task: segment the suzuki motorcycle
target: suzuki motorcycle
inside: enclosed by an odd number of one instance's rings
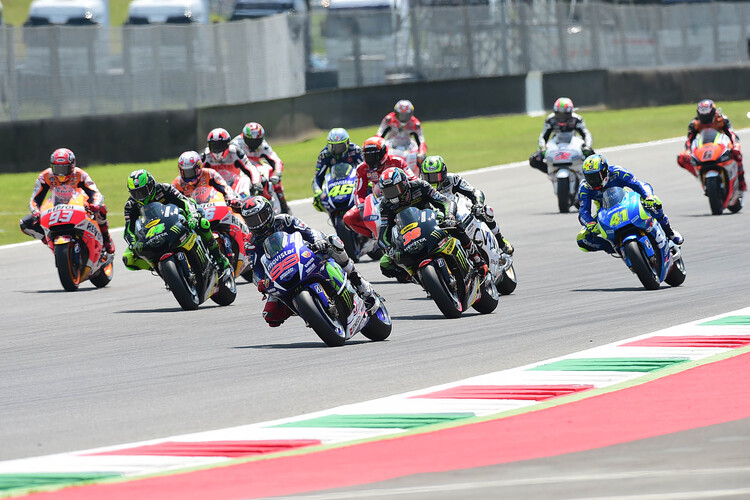
[[[548,172],[548,177],[552,183],[558,202],[558,208],[561,213],[568,213],[572,205],[578,207],[579,203],[577,193],[579,184],[583,178],[582,164],[585,158],[583,154],[584,140],[571,132],[560,132],[552,137],[547,144],[545,156]]]
[[[50,195],[41,207],[40,224],[53,252],[60,282],[66,291],[75,291],[83,281],[88,280],[98,288],[105,287],[112,280],[113,264],[113,256],[104,250],[102,234],[94,217],[87,209],[86,196],[82,191],[70,186],[56,186],[51,188]]]
[[[135,236],[138,255],[150,262],[184,310],[195,310],[209,298],[222,307],[234,302],[237,292],[234,276],[230,267],[221,273],[200,237],[188,227],[187,222],[180,209],[176,205],[153,202],[142,207],[142,214],[136,222]]]
[[[368,339],[375,341],[385,340],[390,334],[392,328],[391,319],[382,299],[375,293],[375,304],[369,311],[364,301],[357,293],[344,271],[332,258],[322,259],[309,249],[299,233],[291,234],[279,231],[272,234],[263,243],[264,254],[260,260],[269,279],[266,292],[282,302],[305,321],[306,325],[313,329],[327,346],[340,346],[360,331]]]
[[[355,189],[357,181],[356,169],[351,165],[344,163],[340,163],[332,166],[326,174],[321,188],[323,192],[320,197],[321,202],[328,214],[331,222],[335,229],[336,233],[343,242],[347,253],[354,262],[358,262],[365,253],[374,259],[380,257],[381,253],[377,245],[377,239],[367,238],[352,230],[345,224],[343,218],[346,212],[357,203]]]
[[[645,288],[651,290],[658,289],[662,281],[672,286],[679,286],[685,281],[686,273],[679,246],[675,245],[666,235],[657,220],[642,207],[640,194],[618,187],[605,190],[602,207],[597,214],[598,227],[601,235],[609,241],[628,267],[639,279]]]
[[[397,214],[393,231],[395,248],[411,256],[417,264],[415,270],[417,279],[446,318],[459,318],[470,306],[482,314],[491,313],[496,309],[499,297],[495,282],[490,273],[484,278],[480,277],[459,241],[449,234],[451,229],[440,226],[437,213],[430,209],[420,210],[414,207],[409,207]]]
[[[705,194],[708,198],[712,215],[720,215],[725,208],[734,214],[742,209],[743,196],[738,177],[739,167],[737,162],[732,155],[732,142],[728,136],[714,129],[709,128],[702,131],[692,142],[690,162],[702,185]]]
[[[419,151],[419,144],[411,133],[406,130],[390,130],[384,139],[385,139],[390,155],[397,156],[403,158],[409,168],[417,178],[419,177],[420,171],[417,159]]]
[[[191,196],[202,209],[205,217],[211,224],[211,229],[223,254],[227,257],[236,277],[249,270],[250,260],[245,253],[245,241],[249,237],[250,232],[241,216],[239,216],[227,205],[223,195],[212,187],[199,187],[193,191]],[[248,280],[252,281],[251,273]]]

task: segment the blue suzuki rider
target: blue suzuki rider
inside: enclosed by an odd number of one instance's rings
[[[329,131],[327,138],[327,145],[319,154],[315,168],[315,174],[312,181],[313,197],[313,206],[319,211],[325,211],[320,198],[322,191],[322,184],[329,169],[334,165],[338,163],[345,163],[350,164],[354,168],[364,162],[362,148],[356,144],[350,142],[349,133],[343,128],[334,128]]]
[[[608,164],[604,156],[598,154],[587,157],[582,167],[585,179],[579,186],[578,197],[580,201],[579,216],[579,221],[584,228],[579,232],[577,239],[578,246],[584,251],[596,251],[603,250],[610,254],[614,254],[615,250],[607,240],[599,236],[596,230],[598,222],[592,212],[595,204],[600,209],[604,191],[608,188],[615,187],[628,188],[641,195],[644,208],[659,222],[668,238],[678,245],[682,244],[684,240],[680,233],[672,229],[667,216],[663,213],[661,200],[653,193],[653,189],[650,184],[640,181],[631,173],[621,167]]]
[[[240,212],[252,234],[246,244],[246,253],[250,260],[253,271],[253,282],[257,285],[259,292],[265,295],[269,282],[260,259],[264,253],[263,244],[267,237],[278,231],[294,234],[298,232],[311,250],[321,259],[332,257],[347,274],[352,283],[369,308],[375,305],[374,291],[369,282],[362,278],[345,252],[343,242],[335,235],[327,236],[323,233],[313,229],[298,218],[287,214],[274,215],[270,202],[262,196],[255,196],[244,201]],[[263,312],[263,317],[270,327],[280,326],[291,314],[290,308],[270,295]]]

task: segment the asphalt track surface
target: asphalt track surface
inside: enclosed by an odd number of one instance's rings
[[[458,320],[446,320],[416,285],[400,285],[381,277],[376,262],[357,265],[385,298],[395,325],[390,340],[376,344],[358,336],[342,348],[328,348],[296,317],[279,328],[269,329],[262,320],[260,296],[251,284],[240,284],[237,302],[223,309],[210,302],[193,312],[182,311],[158,278],[146,272],[127,272],[118,261],[112,285],[99,291],[87,282],[75,293],[62,292],[50,251],[40,244],[0,249],[0,417],[0,460],[98,447],[271,420],[395,394],[522,365],[748,306],[748,213],[713,217],[696,181],[674,163],[680,141],[614,150],[606,155],[655,187],[673,224],[687,239],[682,251],[689,275],[682,287],[646,291],[618,258],[581,252],[574,243],[579,227],[575,214],[559,214],[548,179],[527,166],[470,174],[467,180],[484,189],[506,236],[514,243],[519,284],[514,295],[502,297],[496,312],[485,316],[470,312]],[[431,498],[497,498],[498,488],[510,497],[588,498],[654,494],[654,498],[711,498],[749,492],[750,422],[744,420],[565,456],[443,474],[413,476],[343,491],[348,496]],[[316,228],[331,231],[323,216],[307,206],[297,205],[294,212]]]

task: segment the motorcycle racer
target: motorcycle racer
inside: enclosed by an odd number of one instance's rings
[[[203,216],[203,212],[192,200],[181,193],[171,184],[157,183],[152,175],[147,170],[141,169],[132,172],[128,177],[127,184],[130,195],[124,207],[125,226],[123,236],[128,244],[128,248],[123,255],[123,262],[129,270],[148,269],[153,268],[148,261],[139,257],[138,253],[140,242],[136,241],[135,230],[136,222],[141,214],[141,207],[149,203],[156,202],[164,204],[173,204],[180,208],[187,221],[188,227],[200,237],[222,272],[229,268],[229,260],[222,254],[210,228],[210,222]]]
[[[269,283],[260,259],[264,252],[263,243],[266,238],[278,230],[290,234],[299,233],[312,251],[322,259],[333,258],[344,270],[369,309],[375,305],[374,291],[370,283],[363,278],[345,252],[343,242],[335,235],[327,236],[323,233],[313,229],[298,218],[288,214],[274,215],[270,202],[260,195],[243,201],[241,213],[252,234],[246,245],[246,252],[249,257],[253,271],[253,281],[264,296]],[[272,296],[269,296],[262,315],[270,327],[279,327],[292,313],[286,305]]]
[[[194,151],[186,151],[179,156],[178,163],[179,175],[172,181],[172,185],[180,192],[189,198],[198,187],[212,187],[223,195],[228,205],[234,208],[239,208],[241,204],[241,199],[227,183],[219,173],[212,169],[205,167],[199,154]]]
[[[455,228],[456,237],[466,251],[481,276],[486,276],[489,268],[482,258],[475,243],[458,223],[456,219],[456,204],[452,199],[439,192],[426,181],[422,179],[410,179],[402,168],[389,168],[383,172],[378,182],[383,196],[380,206],[381,223],[379,237],[379,244],[386,253],[380,260],[381,271],[385,277],[394,277],[402,281],[408,281],[413,274],[412,266],[416,263],[411,256],[396,249],[391,240],[391,233],[398,213],[409,207],[423,209],[435,207],[445,216],[442,225]]]
[[[362,217],[365,199],[369,193],[370,185],[372,184],[372,192],[379,196],[380,192],[378,181],[382,173],[389,168],[399,168],[405,171],[409,179],[417,179],[402,158],[390,155],[384,139],[378,136],[373,136],[365,141],[363,147],[364,161],[357,166],[357,184],[356,189],[357,205],[349,210],[343,217],[344,223],[354,231],[366,237],[371,237],[371,232],[364,224]]]
[[[457,173],[449,173],[443,157],[435,155],[426,157],[420,168],[420,177],[445,196],[450,197],[459,194],[468,198],[472,203],[472,212],[473,216],[484,222],[494,235],[499,246],[503,252],[512,255],[514,250],[512,245],[502,235],[494,216],[494,210],[485,201],[485,194],[480,190],[475,188]]]
[[[215,128],[207,135],[207,147],[204,152],[201,159],[206,167],[218,171],[229,170],[234,176],[244,174],[249,177],[252,187],[253,193],[262,192],[262,175],[255,166],[251,164],[243,150],[235,145],[229,143],[231,138],[228,132],[222,128]],[[252,193],[237,193],[241,195],[249,196]]]
[[[668,238],[678,245],[682,244],[684,240],[680,233],[673,229],[663,210],[661,201],[654,193],[651,185],[639,180],[630,172],[619,166],[608,164],[604,156],[596,154],[587,158],[583,164],[583,169],[585,180],[580,184],[578,193],[580,202],[579,221],[583,228],[577,235],[577,245],[584,251],[596,251],[603,250],[610,254],[615,254],[615,251],[607,240],[599,236],[597,232],[597,221],[592,212],[595,206],[600,208],[605,189],[612,187],[628,188],[641,195],[643,207],[659,222]]]
[[[534,154],[529,157],[529,162],[532,167],[541,171],[547,174],[547,167],[544,161],[546,150],[546,145],[552,135],[562,132],[576,132],[581,135],[584,141],[583,156],[586,157],[594,153],[592,148],[593,138],[586,126],[584,121],[581,115],[577,114],[572,100],[566,97],[560,97],[553,103],[553,112],[548,115],[544,123],[543,128],[538,140],[539,149]]]
[[[414,115],[414,105],[408,100],[399,100],[394,107],[394,111],[386,115],[382,120],[377,131],[376,135],[385,138],[389,132],[403,130],[408,131],[410,136],[414,137],[418,145],[417,164],[420,164],[426,155],[427,147],[421,123]]]
[[[687,170],[697,177],[699,174],[690,163],[692,142],[700,132],[708,128],[714,129],[728,136],[733,144],[732,152],[732,156],[738,164],[738,175],[741,191],[746,191],[747,187],[744,175],[744,171],[741,151],[738,136],[734,130],[728,117],[722,113],[720,108],[716,108],[714,101],[708,99],[704,99],[697,104],[697,116],[688,124],[688,132],[685,147],[685,151],[678,155],[678,164],[683,168]]]
[[[54,187],[65,186],[83,190],[88,197],[88,209],[92,214],[97,223],[102,234],[104,248],[107,253],[114,254],[115,247],[110,235],[107,217],[107,206],[103,203],[104,197],[87,172],[76,166],[76,156],[69,148],[59,148],[52,153],[50,159],[50,167],[42,171],[37,177],[29,203],[30,214],[24,217],[19,221],[20,229],[25,233],[37,239],[41,239],[44,244],[51,245],[45,236],[39,221],[41,215],[40,208],[49,190]]]
[[[285,213],[291,213],[286,200],[282,184],[281,185],[284,165],[280,158],[265,139],[265,131],[261,124],[254,122],[248,122],[243,128],[242,132],[233,139],[232,143],[242,149],[250,162],[258,163],[265,159],[271,167],[272,172],[268,179],[272,184],[280,203],[282,212]]]
[[[346,163],[356,167],[364,161],[361,147],[351,142],[347,131],[343,128],[334,128],[329,131],[327,138],[327,145],[319,154],[315,168],[315,174],[312,181],[313,197],[313,206],[319,211],[325,211],[320,198],[323,191],[321,186],[330,167],[338,163]]]

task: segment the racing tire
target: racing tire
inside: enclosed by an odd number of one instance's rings
[[[450,319],[459,318],[462,314],[462,310],[456,308],[454,302],[451,297],[453,293],[449,288],[447,283],[445,283],[440,278],[435,268],[431,265],[427,265],[420,270],[422,275],[421,280],[424,288],[429,294],[445,317]]]
[[[379,261],[384,254],[383,250],[380,248],[375,249],[377,250],[373,250],[367,253],[368,257],[375,261]]]
[[[719,177],[707,177],[705,184],[705,191],[708,198],[712,215],[721,215],[723,211],[723,201],[724,197]]]
[[[249,267],[239,275],[247,281],[252,283],[253,281],[253,271],[251,267]]]
[[[514,267],[512,263],[508,269],[504,271],[498,281],[496,281],[496,285],[498,292],[502,295],[509,295],[516,289],[517,285],[517,278]]]
[[[231,304],[235,301],[237,295],[237,291],[235,279],[233,273],[230,271],[227,278],[223,278],[216,293],[211,296],[211,300],[220,306],[227,306]]]
[[[649,290],[655,290],[659,288],[660,284],[658,277],[655,274],[647,260],[644,256],[640,248],[638,241],[634,240],[630,240],[624,244],[624,252],[631,263],[631,267],[645,288]]]
[[[571,203],[570,184],[570,180],[565,178],[557,178],[557,187],[558,207],[560,213],[568,213]]]
[[[337,235],[342,240],[346,252],[350,259],[355,263],[359,262],[360,258],[358,249],[357,248],[357,244],[355,240],[356,236],[353,231],[348,228],[341,217],[337,222],[335,228]]]
[[[169,258],[159,262],[160,273],[175,298],[184,310],[197,310],[200,303],[200,298],[197,291],[189,284],[181,271],[181,267],[175,261],[173,256]]]
[[[684,263],[680,256],[680,259],[673,264],[672,268],[667,275],[664,281],[671,286],[675,287],[681,285],[685,280],[686,276],[686,272],[685,268]]]
[[[482,294],[481,298],[472,305],[475,310],[482,314],[488,314],[494,312],[497,307],[498,303],[498,298],[494,298],[486,291],[487,285],[483,286]]]
[[[361,331],[362,335],[372,341],[382,341],[388,338],[392,330],[392,324],[389,315],[381,298],[381,306],[372,314],[368,323]],[[388,319],[387,323],[380,319],[378,315],[381,311]]]
[[[66,244],[55,245],[54,249],[55,261],[60,281],[63,287],[67,291],[76,291],[80,284],[82,271],[79,266],[74,263],[74,248],[75,242],[72,241]]]
[[[345,339],[337,334],[330,319],[317,298],[313,296],[309,290],[301,290],[294,300],[298,313],[328,347],[336,347],[344,345]]]
[[[105,267],[100,269],[96,274],[90,277],[90,281],[95,287],[100,288],[106,287],[110,283],[112,279],[113,271],[113,264],[111,263]]]
[[[727,207],[728,209],[731,213],[735,213],[739,212],[742,208],[742,201],[741,199],[736,202],[736,203],[732,205]]]

